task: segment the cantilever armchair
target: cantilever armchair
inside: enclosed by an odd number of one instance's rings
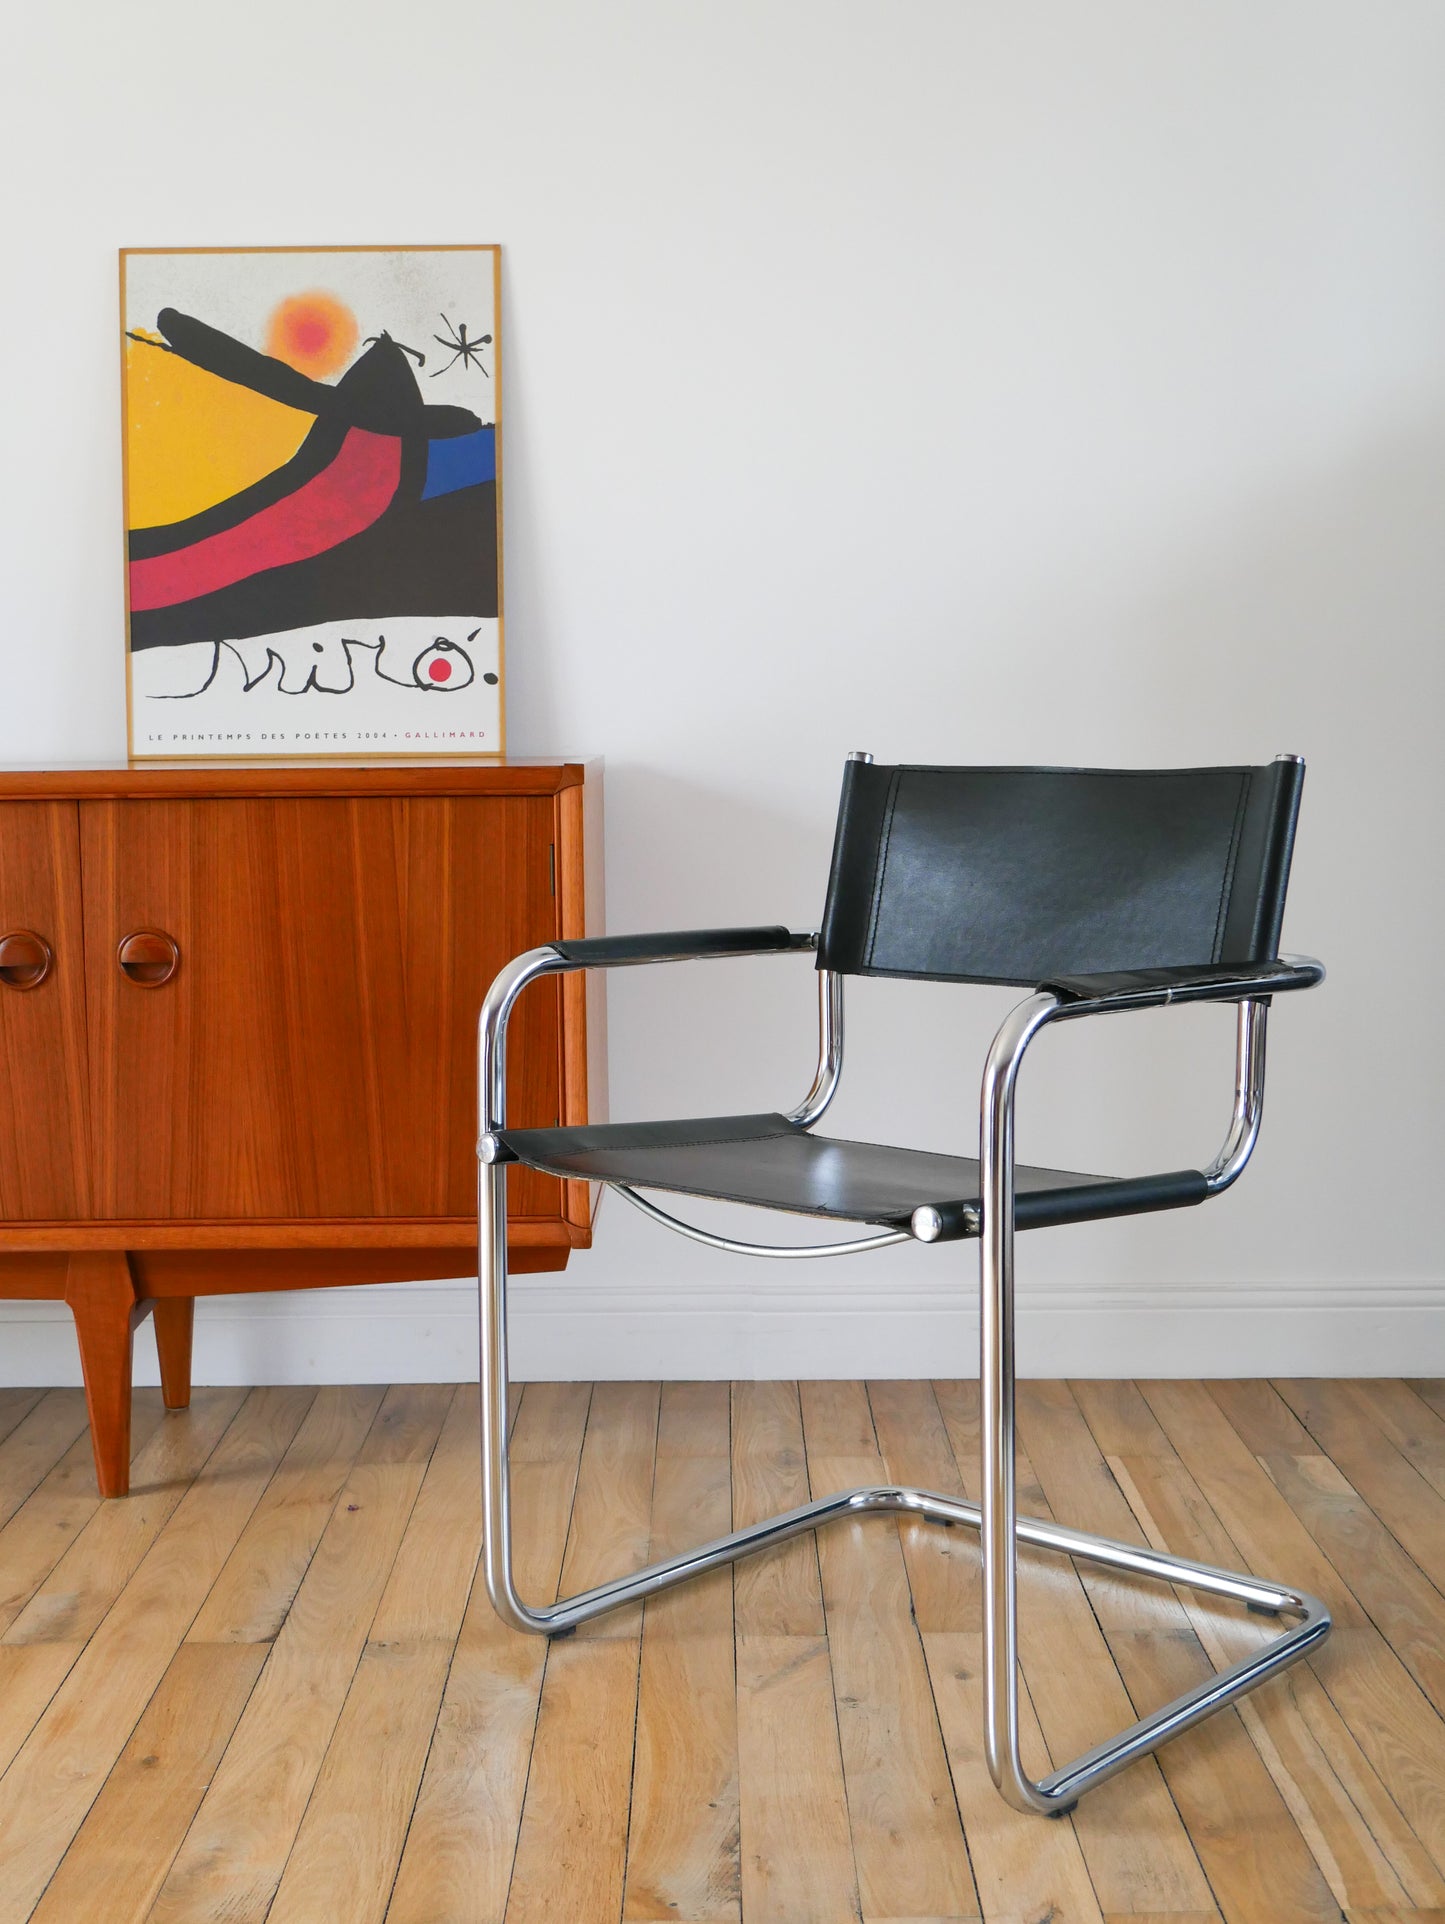
[[[881,766],[858,754],[847,761],[823,921],[816,934],[771,927],[561,941],[516,958],[493,982],[479,1020],[479,1253],[485,1580],[495,1609],[514,1628],[556,1637],[607,1610],[841,1517],[900,1512],[981,1532],[985,1637],[985,1748],[994,1783],[1016,1809],[1060,1816],[1087,1790],[1294,1662],[1329,1633],[1330,1615],[1318,1600],[1289,1587],[1016,1514],[1013,1291],[1015,1230],[1201,1205],[1224,1192],[1245,1169],[1260,1129],[1270,999],[1323,980],[1319,963],[1277,953],[1304,766],[1289,755],[1263,767],[1149,771]],[[507,1446],[505,1169],[513,1160],[556,1175],[605,1182],[656,1221],[713,1246],[770,1258],[820,1257],[898,1243],[978,1242],[981,1296],[981,1505],[898,1485],[842,1491],[552,1605],[524,1603],[512,1579]],[[814,1086],[791,1112],[518,1131],[507,1127],[505,1052],[508,1015],[526,985],[546,973],[792,950],[817,954],[821,1045]],[[1039,1781],[1026,1775],[1019,1751],[1016,1564],[1020,1542],[1126,1572],[1193,1588],[1294,1622],[1271,1643]],[[1058,1022],[1197,1000],[1237,1005],[1235,1101],[1224,1145],[1207,1167],[1121,1178],[1015,1165],[1014,1102],[1020,1063],[1039,1032]],[[814,1132],[838,1084],[843,1056],[842,980],[847,974],[1013,984],[1030,990],[998,1029],[983,1067],[977,1159],[826,1138]],[[737,1242],[688,1223],[638,1192],[645,1189],[724,1199],[868,1228],[801,1248]]]

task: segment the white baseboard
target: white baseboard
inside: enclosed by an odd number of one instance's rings
[[[975,1372],[977,1316],[948,1285],[864,1287],[808,1277],[750,1287],[663,1283],[585,1286],[559,1275],[514,1278],[511,1317],[513,1374],[520,1380],[957,1376]],[[1146,1377],[1445,1375],[1445,1280],[1420,1283],[1328,1284],[1088,1285],[1018,1291],[1020,1372],[1029,1376]],[[476,1376],[475,1284],[453,1281],[208,1299],[197,1305],[195,1381],[216,1384],[468,1380]],[[80,1380],[73,1328],[63,1304],[0,1303],[0,1385],[73,1384]],[[136,1381],[157,1382],[154,1342],[145,1326],[137,1338]]]

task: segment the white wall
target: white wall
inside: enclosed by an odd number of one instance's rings
[[[1310,764],[1286,941],[1328,960],[1328,987],[1277,1011],[1266,1138],[1245,1184],[1208,1211],[1029,1238],[1021,1287],[1027,1362],[1043,1371],[1445,1370],[1440,1214],[1439,859],[1445,534],[1445,18],[1435,0],[1042,0],[1004,7],[981,0],[529,0],[196,5],[190,0],[13,8],[2,88],[7,433],[0,473],[7,681],[0,758],[44,762],[124,753],[114,248],[142,244],[500,240],[505,246],[508,700],[514,750],[606,754],[611,927],[818,916],[841,758],[1191,764],[1304,752]],[[614,1200],[567,1276],[518,1284],[518,1354],[533,1373],[967,1369],[969,1268],[956,1252],[908,1249],[782,1275],[663,1238]],[[796,959],[622,975],[612,990],[614,1116],[793,1102],[811,1070],[812,976]],[[1024,1091],[1023,1153],[1091,1166],[1166,1166],[1213,1153],[1229,1101],[1229,1016],[1188,1010],[1063,1032],[1040,1047]],[[206,1304],[197,1366],[214,1379],[459,1373],[471,1367],[470,1303],[462,1286]],[[839,1132],[966,1148],[982,1045],[1006,997],[865,982],[851,995],[851,1073],[834,1114]],[[0,1369],[11,1381],[74,1375],[64,1312],[7,1307]]]

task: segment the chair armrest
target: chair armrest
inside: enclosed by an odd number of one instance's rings
[[[1292,956],[1269,962],[1172,967],[1052,978],[1037,985],[1058,998],[1062,1014],[1074,1013],[1070,1005],[1083,1004],[1102,1009],[1162,1006],[1170,1003],[1206,1000],[1236,1001],[1316,986],[1325,976],[1324,966],[1312,958]]]
[[[694,959],[812,950],[817,944],[816,932],[795,933],[780,925],[725,929],[645,933],[559,941],[549,945],[571,969],[601,968]]]
[[[494,978],[484,998],[478,1020],[478,1153],[483,1161],[498,1160],[499,1130],[506,1125],[506,1033],[512,1007],[526,986],[539,977],[584,969],[717,957],[813,950],[817,944],[816,932],[795,933],[780,925],[735,929],[655,933],[556,941],[515,956]]]

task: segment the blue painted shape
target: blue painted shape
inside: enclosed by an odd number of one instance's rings
[[[472,433],[455,437],[431,439],[428,444],[427,472],[421,498],[425,500],[495,479],[495,427],[486,427]]]

